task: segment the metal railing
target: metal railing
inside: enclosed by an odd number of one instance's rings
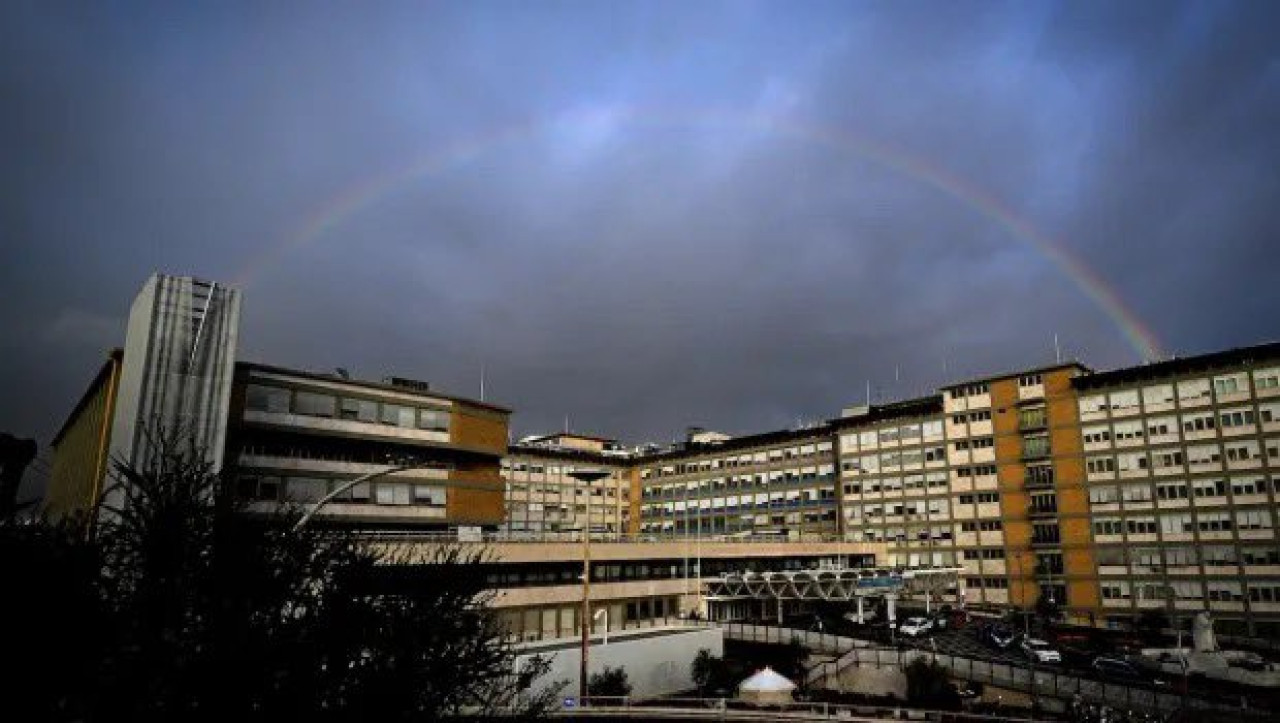
[[[652,720],[670,719],[685,720],[695,719],[756,721],[801,720],[882,721],[886,719],[959,723],[1019,723],[1030,720],[1022,717],[987,715],[954,711],[941,711],[900,706],[844,704],[821,702],[782,702],[759,706],[734,698],[665,698],[658,700],[634,700],[628,697],[589,696],[583,699],[566,699],[566,706],[555,715],[559,717],[598,716]]]
[[[728,533],[724,534],[648,533],[636,533],[594,531],[590,532],[591,543],[615,543],[626,544],[662,542],[783,544],[841,543],[851,544],[837,534],[811,533],[800,535]],[[357,532],[363,537],[374,540],[387,539],[428,542],[499,543],[561,543],[582,542],[582,531],[504,531],[470,534],[447,531],[428,531],[368,529]]]
[[[803,630],[722,622],[712,622],[725,631],[726,637],[751,642],[786,644],[795,641],[813,651],[838,654],[838,659],[821,663],[809,671],[808,682],[812,684],[838,674],[850,666],[859,666],[900,668],[919,658],[934,661],[958,678],[1063,701],[1078,698],[1084,702],[1117,708],[1145,710],[1163,714],[1187,707],[1205,710],[1229,711],[1248,717],[1270,720],[1269,711],[1250,710],[1194,696],[1184,699],[1179,693],[1116,683],[1043,667],[1032,668],[1030,662],[1020,664],[992,659],[978,659],[916,648],[884,647],[870,641]]]

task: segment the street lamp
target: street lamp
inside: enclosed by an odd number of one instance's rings
[[[578,469],[568,472],[569,476],[587,485],[586,504],[585,509],[586,515],[582,530],[582,557],[583,561],[581,615],[581,645],[579,698],[583,701],[587,696],[589,641],[592,618],[590,608],[590,528],[591,494],[590,483],[608,477],[611,472],[603,470]]]
[[[321,509],[338,496],[360,484],[381,477],[399,472],[420,468],[430,463],[424,462],[415,462],[395,465],[383,470],[370,473],[357,477],[342,484],[313,504],[307,512],[302,515],[292,528],[294,532],[300,531],[317,513]]]

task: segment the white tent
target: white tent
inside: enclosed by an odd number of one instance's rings
[[[797,686],[789,680],[767,666],[742,682],[739,687],[739,698],[744,701],[759,705],[790,703],[792,699],[792,692]]]

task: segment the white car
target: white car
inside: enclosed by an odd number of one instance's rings
[[[1061,663],[1062,659],[1060,652],[1053,648],[1044,640],[1033,638],[1024,638],[1019,646],[1028,657],[1033,658],[1040,663]]]
[[[921,617],[912,617],[905,620],[899,627],[899,632],[910,637],[917,637],[932,631],[934,627],[933,621],[929,619]]]

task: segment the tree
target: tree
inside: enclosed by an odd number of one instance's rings
[[[907,692],[908,702],[921,707],[946,710],[954,710],[959,708],[960,700],[946,669],[940,665],[923,657],[918,657],[903,669],[907,679]]]
[[[691,677],[700,695],[704,695],[717,667],[721,663],[721,659],[711,655],[710,649],[703,648],[699,650],[691,664]]]
[[[623,667],[613,668],[606,666],[602,672],[591,675],[588,680],[588,695],[594,697],[614,697],[619,698],[629,696],[633,690]]]
[[[163,438],[152,461],[141,469],[117,464],[112,509],[104,509],[95,539],[87,544],[90,564],[54,564],[93,600],[88,610],[100,610],[97,640],[62,652],[94,673],[52,694],[64,714],[44,718],[96,720],[281,720],[285,719],[418,721],[456,714],[488,715],[514,711],[526,716],[548,711],[559,691],[554,685],[529,695],[532,684],[547,671],[548,662],[533,658],[515,674],[515,651],[486,604],[491,596],[482,571],[487,552],[446,545],[424,552],[390,552],[372,547],[348,532],[315,528],[293,531],[296,511],[265,517],[251,517],[193,447],[172,438]],[[6,545],[1,563],[9,566],[18,550]],[[64,623],[49,619],[41,628]]]

